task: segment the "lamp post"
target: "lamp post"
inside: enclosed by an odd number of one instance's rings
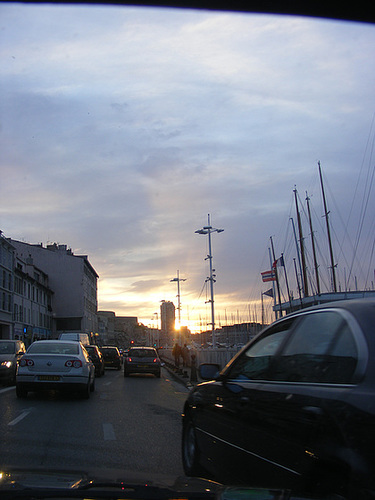
[[[183,279],[179,277],[179,270],[177,270],[177,277],[174,278],[169,281],[172,282],[177,282],[177,290],[178,308],[177,306],[178,313],[178,317],[180,336],[180,341],[182,344],[181,339],[181,311],[180,292],[180,282],[182,281],[186,281],[186,279]]]
[[[208,225],[198,230],[194,233],[208,235],[208,242],[209,252],[205,260],[209,259],[209,264],[210,274],[206,281],[210,281],[210,285],[211,299],[207,302],[211,302],[211,315],[212,337],[212,343],[214,348],[216,347],[215,330],[214,304],[214,289],[213,285],[215,281],[216,281],[212,261],[213,260],[212,253],[211,237],[211,233],[215,232],[219,233],[224,231],[224,229],[218,229],[211,226],[210,218],[210,214],[208,214]]]

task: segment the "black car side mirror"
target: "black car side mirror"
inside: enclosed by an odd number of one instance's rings
[[[218,364],[204,363],[200,365],[199,366],[199,375],[202,380],[211,380],[216,379],[219,375],[220,371],[220,367]]]

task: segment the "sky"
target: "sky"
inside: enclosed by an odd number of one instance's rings
[[[300,207],[309,276],[314,280],[306,200],[309,195],[323,291],[330,290],[330,267],[318,167],[320,160],[332,232],[334,257],[340,289],[374,288],[375,198],[374,194],[375,26],[368,24],[285,16],[130,7],[0,4],[0,228],[5,236],[29,243],[65,243],[77,255],[86,255],[98,274],[98,309],[114,311],[118,316],[136,316],[145,326],[160,326],[160,302],[165,299],[178,305],[176,282],[170,280],[180,275],[181,323],[195,331],[210,328],[208,236],[194,233],[208,224],[208,214],[213,228],[225,230],[211,234],[214,283],[215,325],[261,320],[261,294],[271,286],[262,282],[261,273],[270,269],[271,236],[276,259],[283,253],[290,289],[297,296],[294,262],[297,256],[291,221],[297,225],[294,190]],[[264,296],[265,319],[272,321],[272,299]]]

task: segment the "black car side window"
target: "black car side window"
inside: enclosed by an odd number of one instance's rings
[[[265,380],[269,379],[269,367],[274,356],[284,341],[295,319],[293,318],[278,323],[265,332],[253,343],[249,347],[233,364],[227,374],[228,379],[255,380]]]
[[[349,326],[343,317],[336,311],[323,311],[304,315],[282,351],[275,361],[272,368],[272,376],[274,380],[298,382],[336,383],[350,383],[357,363],[357,350],[355,340]]]

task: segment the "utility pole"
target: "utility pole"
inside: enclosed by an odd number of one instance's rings
[[[209,276],[206,281],[210,281],[210,285],[211,299],[207,302],[211,302],[211,315],[212,337],[212,341],[213,347],[216,347],[215,330],[214,302],[214,285],[216,275],[214,273],[215,269],[213,269],[213,261],[211,239],[211,233],[215,232],[219,233],[224,231],[224,229],[218,229],[211,226],[210,218],[210,214],[208,214],[208,225],[203,227],[204,228],[194,231],[198,234],[208,235],[208,242],[209,252],[205,260],[209,260],[209,266],[210,272]]]
[[[183,279],[179,277],[179,270],[177,270],[177,277],[174,278],[169,281],[172,282],[177,282],[177,290],[178,308],[177,306],[178,313],[178,317],[180,336],[180,343],[181,341],[181,311],[180,292],[180,282],[182,281],[186,281],[186,279]]]

